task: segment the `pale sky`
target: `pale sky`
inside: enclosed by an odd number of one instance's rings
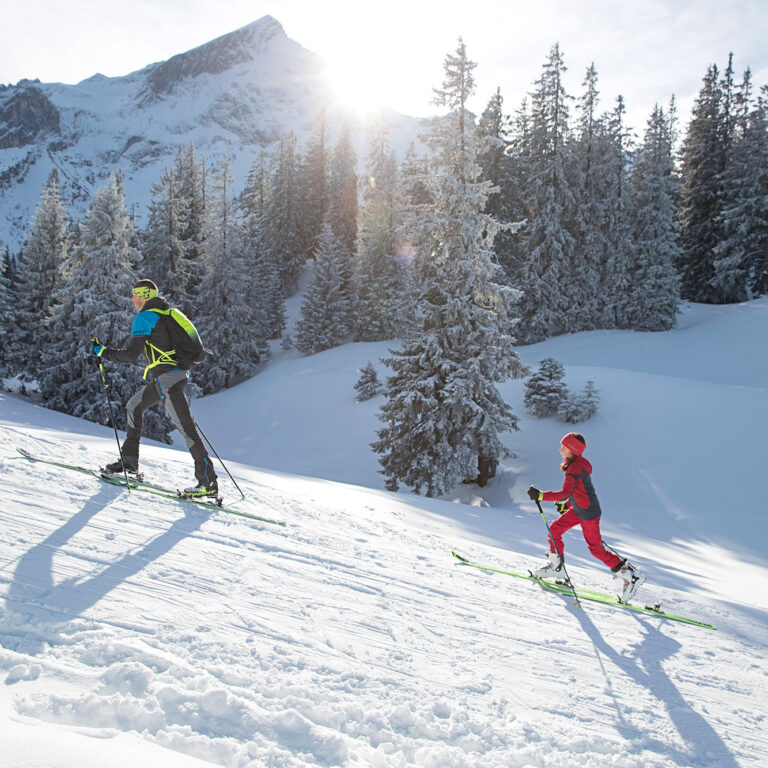
[[[629,123],[640,133],[655,102],[666,106],[673,92],[678,100],[681,124],[688,121],[692,104],[710,62],[723,69],[733,51],[737,80],[749,65],[756,88],[768,82],[768,0],[502,0],[467,0],[459,5],[445,0],[200,0],[24,0],[0,12],[0,83],[11,84],[23,78],[52,82],[76,83],[98,72],[108,76],[121,76],[188,50],[270,14],[281,23],[289,37],[328,60],[337,75],[339,89],[347,99],[366,107],[383,104],[410,115],[425,116],[439,111],[431,104],[432,88],[441,85],[444,55],[454,52],[460,35],[476,68],[477,93],[472,108],[479,113],[500,86],[507,113],[513,113],[539,76],[552,44],[559,42],[568,70],[566,89],[578,98],[587,66],[596,63],[602,110],[612,109],[617,95],[624,95]]]

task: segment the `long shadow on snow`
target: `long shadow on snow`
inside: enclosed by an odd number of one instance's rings
[[[6,617],[0,624],[0,635],[4,636],[3,644],[8,647],[12,635],[21,635],[14,650],[31,655],[39,653],[44,643],[56,642],[57,633],[71,621],[84,613],[122,583],[171,550],[182,540],[199,529],[207,517],[199,511],[194,515],[185,510],[185,517],[175,520],[167,531],[148,541],[141,549],[124,555],[112,562],[97,574],[83,579],[76,577],[54,584],[53,571],[53,558],[62,547],[80,532],[121,492],[103,485],[99,492],[85,503],[82,509],[70,518],[67,522],[21,556],[6,597]]]
[[[680,766],[716,765],[720,768],[739,768],[736,759],[706,719],[692,708],[682,695],[663,667],[663,662],[676,654],[682,646],[650,622],[641,620],[645,635],[634,656],[626,656],[613,649],[605,640],[584,609],[575,606],[571,611],[591,640],[605,676],[607,689],[612,692],[613,688],[608,671],[602,664],[602,657],[606,658],[637,684],[647,690],[651,696],[661,704],[681,738],[689,748],[685,751],[652,737],[644,730],[632,724],[624,715],[622,702],[613,694],[618,719],[617,729],[626,739],[635,741],[645,749],[665,755]]]

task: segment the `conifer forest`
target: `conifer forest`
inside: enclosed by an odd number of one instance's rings
[[[262,154],[245,179],[234,179],[228,157],[206,158],[184,145],[151,190],[151,203],[140,228],[134,223],[119,172],[95,192],[82,219],[71,219],[56,172],[46,181],[20,253],[0,250],[0,377],[15,377],[48,407],[107,425],[110,419],[101,383],[89,358],[89,338],[123,347],[130,330],[130,288],[140,277],[154,278],[167,301],[192,318],[210,354],[191,374],[196,394],[211,394],[258,374],[278,339],[307,356],[352,341],[393,341],[378,432],[373,443],[390,489],[404,485],[426,495],[439,495],[477,466],[478,457],[503,458],[500,434],[517,428],[517,418],[497,392],[499,382],[528,374],[514,348],[557,335],[597,329],[670,330],[682,301],[718,304],[741,302],[768,293],[768,87],[734,71],[733,59],[708,67],[690,116],[678,116],[674,99],[654,106],[644,126],[626,126],[624,99],[602,105],[596,67],[586,69],[580,93],[567,94],[562,79],[567,67],[558,45],[553,46],[528,94],[511,109],[497,89],[479,116],[465,106],[475,90],[472,62],[461,40],[444,60],[444,81],[433,91],[436,114],[402,158],[394,155],[383,119],[370,131],[366,156],[356,156],[350,126],[331,127],[323,111],[304,146],[291,133]],[[137,366],[112,366],[108,371],[112,401],[125,404],[142,378]],[[171,424],[164,413],[151,411],[145,415],[145,434],[168,442]],[[288,329],[284,301],[301,290],[301,310],[295,326]],[[122,405],[116,411],[117,427],[125,427]]]

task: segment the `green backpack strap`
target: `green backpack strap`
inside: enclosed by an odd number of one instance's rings
[[[149,371],[153,368],[159,365],[177,365],[175,358],[175,349],[166,351],[159,348],[147,341],[145,344],[145,355],[149,363],[145,368],[143,374],[143,379],[146,379]],[[165,310],[157,308],[148,308],[146,311],[154,312],[160,315],[170,316],[172,310]]]
[[[193,323],[188,319],[184,313],[179,310],[174,308],[173,307],[163,313],[171,316],[181,327],[187,334],[192,339],[196,342],[199,342],[199,335]]]

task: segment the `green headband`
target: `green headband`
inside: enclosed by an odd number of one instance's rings
[[[152,288],[144,286],[141,286],[132,288],[132,292],[144,301],[148,301],[158,295],[158,291]]]

